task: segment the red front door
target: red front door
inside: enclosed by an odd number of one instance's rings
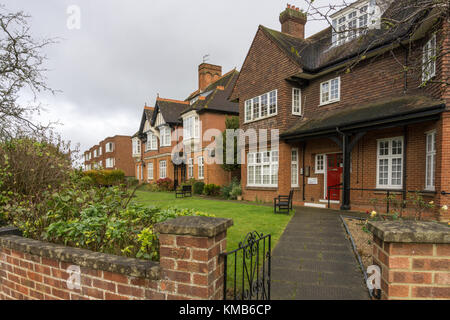
[[[342,158],[342,154],[327,154],[327,187],[336,186],[341,183],[341,178],[343,169],[342,165],[343,163]],[[339,201],[340,199],[341,190],[337,189],[330,189],[330,200],[335,200]],[[340,186],[337,187],[340,188]]]

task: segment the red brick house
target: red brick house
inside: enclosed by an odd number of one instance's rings
[[[125,176],[130,177],[134,176],[134,162],[130,153],[131,147],[131,141],[129,136],[116,135],[116,136],[106,138],[98,144],[92,147],[88,150],[84,152],[84,170],[105,169],[119,169],[125,171]]]
[[[450,198],[441,191],[450,192],[450,145],[448,141],[450,124],[450,88],[439,81],[447,81],[450,70],[450,59],[447,53],[422,65],[425,56],[448,51],[450,43],[449,24],[441,19],[426,19],[430,13],[424,12],[415,20],[404,23],[391,32],[386,32],[381,26],[380,20],[394,14],[411,14],[398,9],[398,1],[387,8],[379,8],[374,1],[361,0],[333,15],[333,26],[305,39],[306,14],[290,6],[280,15],[281,32],[260,25],[252,43],[231,96],[231,100],[239,103],[241,129],[279,129],[280,145],[251,151],[247,142],[245,150],[246,163],[242,167],[243,199],[272,201],[278,194],[287,194],[294,188],[294,203],[298,205],[325,207],[329,198],[332,205],[344,209],[370,209],[369,199],[385,197],[388,191],[401,199],[406,199],[408,190],[419,191],[426,201],[433,201],[438,204],[446,204]],[[346,32],[337,32],[344,23],[357,28]],[[411,71],[417,64],[421,72],[418,76]],[[411,70],[398,63],[398,58]],[[353,189],[372,189],[367,191]]]
[[[211,145],[213,139],[204,139],[204,133],[211,129],[219,133],[225,131],[225,119],[230,116],[238,116],[239,112],[237,103],[230,102],[228,98],[239,74],[235,69],[223,75],[221,66],[202,63],[199,67],[199,88],[183,101],[169,99],[157,98],[154,109],[145,106],[139,130],[132,138],[133,142],[133,156],[135,160],[135,170],[136,176],[140,181],[153,183],[162,178],[171,178],[176,186],[185,181],[191,179],[202,181],[206,184],[227,185],[231,180],[231,173],[224,171],[220,165],[215,163]]]

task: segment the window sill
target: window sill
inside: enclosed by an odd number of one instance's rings
[[[246,186],[245,189],[248,190],[262,190],[273,191],[277,191],[278,189],[278,187],[276,186],[266,186],[268,187],[260,186]]]
[[[340,102],[340,99],[336,100],[334,100],[322,103],[319,104],[319,108],[320,107],[336,103]]]
[[[259,121],[264,120],[277,116],[277,113],[264,117],[262,117],[257,119],[244,121],[244,124],[249,124],[254,122],[258,122]]]

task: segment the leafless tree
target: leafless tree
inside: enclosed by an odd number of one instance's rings
[[[42,106],[37,99],[37,94],[45,91],[53,93],[55,91],[47,86],[45,74],[46,70],[44,64],[46,57],[42,50],[49,45],[55,43],[57,39],[42,39],[36,40],[31,35],[30,28],[28,22],[30,16],[21,11],[19,12],[10,12],[2,5],[0,5],[0,140],[6,139],[19,135],[39,132],[47,129],[50,125],[42,125],[32,120],[32,115],[37,114],[42,110]],[[31,92],[33,101],[29,103],[25,104],[19,101],[24,91]]]
[[[446,75],[439,79],[429,78],[423,79],[424,68],[441,57],[450,54],[448,50],[443,50],[442,41],[448,35],[443,35],[442,28],[442,22],[450,23],[450,0],[372,0],[368,1],[382,13],[386,13],[379,18],[379,24],[375,27],[370,27],[370,21],[365,27],[360,27],[360,22],[351,25],[347,22],[338,25],[333,19],[332,15],[342,9],[348,7],[360,8],[360,2],[348,0],[332,0],[329,5],[319,5],[313,0],[303,0],[306,4],[306,12],[309,21],[315,20],[326,21],[335,35],[335,40],[344,39],[343,42],[349,42],[349,49],[357,53],[356,58],[347,64],[346,72],[351,72],[356,65],[367,58],[367,54],[372,48],[389,40],[393,43],[398,43],[404,46],[412,47],[416,36],[424,25],[431,27],[438,40],[436,44],[436,50],[432,50],[424,60],[422,55],[413,57],[407,61],[402,57],[396,57],[393,49],[389,51],[394,57],[399,66],[398,74],[407,73],[417,78],[423,86],[433,83],[438,83],[444,85],[450,85],[450,78]],[[357,35],[352,40],[348,41],[349,35]]]

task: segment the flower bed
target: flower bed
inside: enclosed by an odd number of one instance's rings
[[[355,219],[349,218],[344,218],[347,225],[350,233],[356,246],[359,255],[360,255],[363,265],[365,269],[372,264],[372,241],[373,237],[371,232],[367,230],[366,226],[367,222],[366,220]]]

